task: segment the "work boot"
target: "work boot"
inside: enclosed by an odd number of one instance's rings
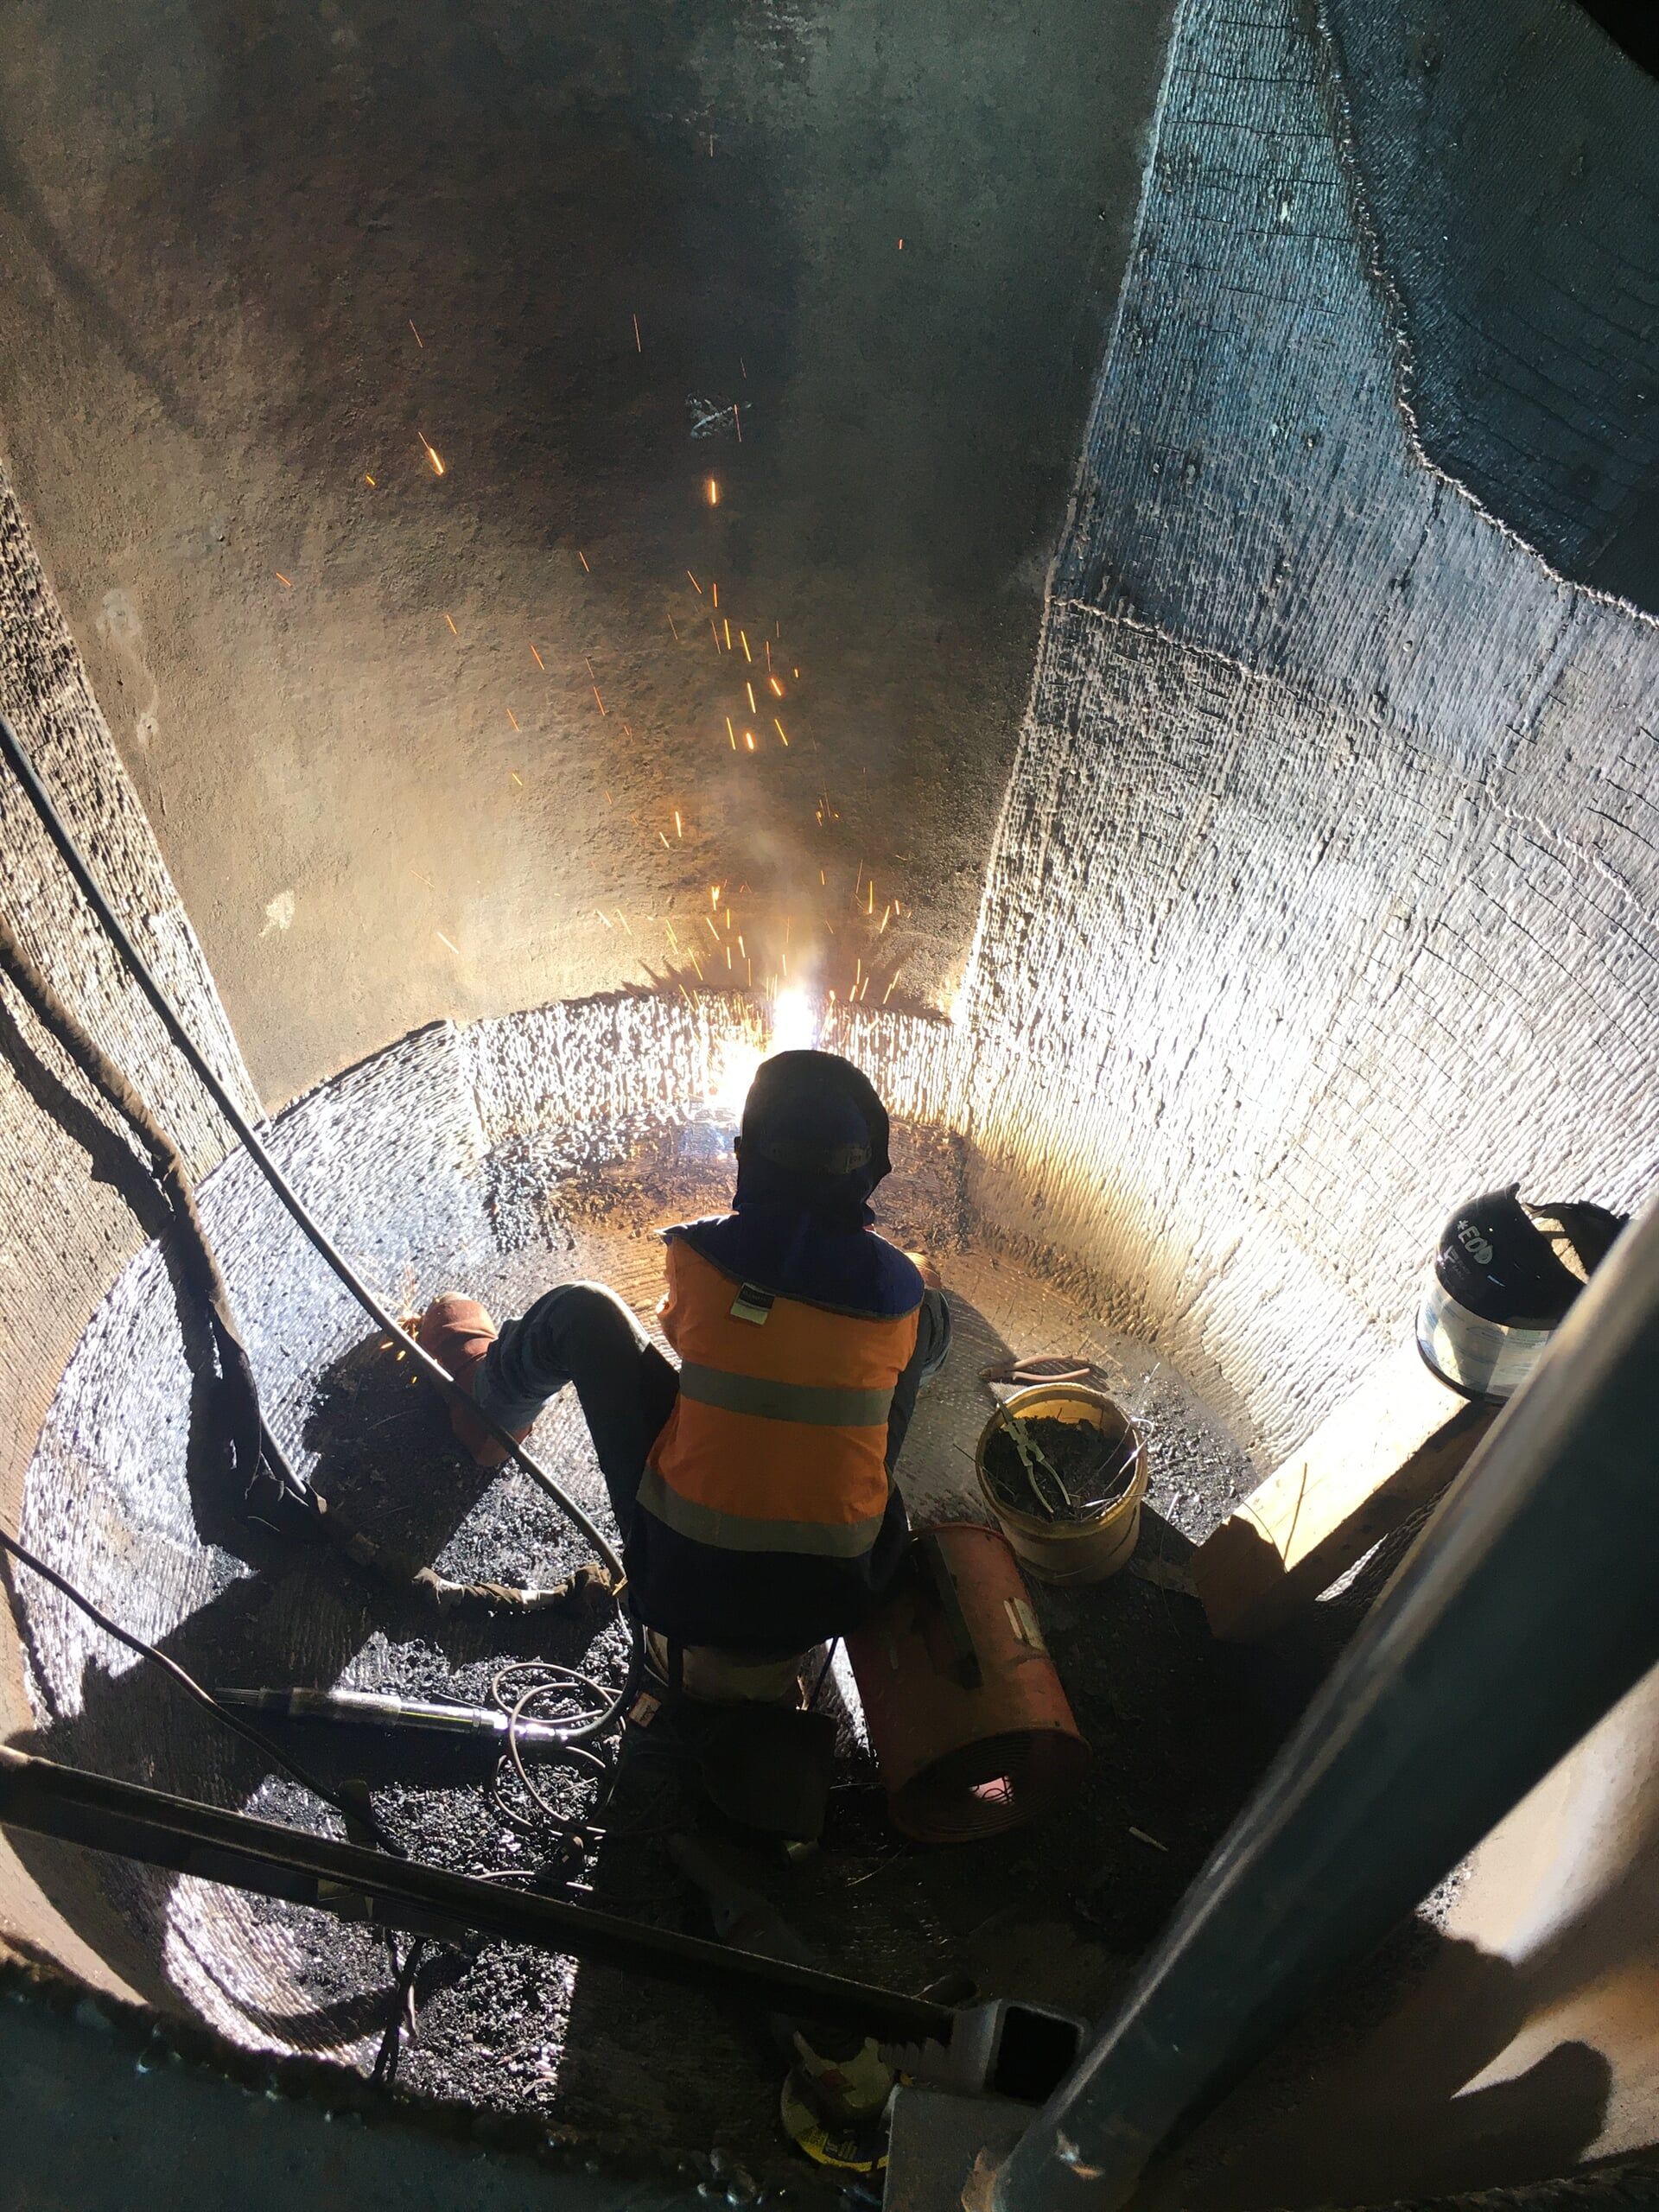
[[[440,1363],[455,1382],[472,1393],[475,1376],[499,1332],[480,1304],[458,1294],[443,1294],[433,1300],[420,1320],[416,1338],[422,1349]],[[453,1433],[480,1467],[494,1470],[505,1465],[509,1454],[476,1417],[460,1405],[451,1405],[448,1414]],[[524,1442],[530,1430],[514,1432],[516,1441]]]

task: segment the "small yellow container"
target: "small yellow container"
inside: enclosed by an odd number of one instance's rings
[[[1128,1416],[1108,1395],[1080,1384],[1038,1384],[1014,1393],[993,1414],[981,1434],[976,1455],[976,1468],[982,1496],[1027,1569],[1038,1580],[1054,1585],[1087,1584],[1106,1580],[1127,1566],[1135,1551],[1147,1479],[1146,1446]],[[1011,1413],[1027,1422],[1037,1417],[1087,1425],[1135,1447],[1132,1471],[1126,1486],[1090,1518],[1062,1522],[1013,1509],[996,1494],[988,1478],[985,1462],[988,1447]]]

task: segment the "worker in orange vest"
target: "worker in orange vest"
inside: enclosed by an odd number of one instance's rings
[[[797,1653],[857,1626],[893,1578],[908,1535],[904,1503],[891,1475],[923,1381],[941,1363],[950,1343],[950,1312],[931,1264],[874,1234],[868,1199],[890,1169],[888,1116],[868,1079],[838,1055],[803,1050],[776,1054],[759,1069],[741,1116],[733,1211],[664,1230],[668,1289],[658,1317],[679,1366],[664,1357],[623,1301],[602,1284],[560,1284],[498,1333],[481,1306],[451,1294],[435,1300],[421,1322],[420,1342],[500,1425],[523,1438],[549,1398],[569,1383],[576,1389],[622,1536],[632,1607],[642,1624],[676,1642],[766,1659]],[[503,1451],[462,1408],[454,1409],[454,1431],[480,1465],[501,1465]]]

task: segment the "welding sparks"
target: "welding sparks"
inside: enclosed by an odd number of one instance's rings
[[[680,810],[677,809],[674,812],[673,817],[677,838],[683,842],[683,836],[682,817]]]
[[[728,716],[725,721],[732,749],[736,750],[736,740],[732,718]]]
[[[754,734],[747,728],[744,733],[745,745],[747,749],[751,752],[755,750],[755,740]]]
[[[673,616],[670,612],[668,618],[670,627],[677,644],[683,641]]]
[[[636,312],[632,317],[637,352],[642,353],[643,350],[639,317]]]
[[[365,472],[363,478],[364,482],[372,488],[376,487],[376,480],[370,474]]]
[[[746,692],[747,696],[752,713],[758,712],[758,704],[753,683],[746,681]]]
[[[458,631],[451,615],[447,611],[444,615],[444,619],[453,635],[458,637]]]
[[[462,957],[459,948],[442,931],[435,931],[435,937],[458,957]]]
[[[545,673],[545,664],[535,645],[531,643],[529,648],[531,656],[538,669]]]
[[[520,788],[524,787],[524,779],[515,771],[509,771],[510,776],[512,782]]]
[[[665,849],[671,849],[669,840],[664,832],[658,831],[659,841],[664,844]]]
[[[581,549],[577,549],[577,556],[585,572],[591,573],[590,567],[584,552]]]
[[[613,931],[613,925],[602,910],[595,909],[594,912],[596,916],[608,931]]]
[[[739,636],[746,658],[746,662],[753,664],[753,655],[748,644],[746,632],[740,629]]]
[[[505,709],[506,717],[514,731],[518,732],[520,726],[516,717],[510,707]]]
[[[774,724],[783,745],[787,747],[790,742],[779,718],[774,717]]]
[[[711,508],[717,507],[720,503],[720,486],[717,479],[711,476],[705,480],[705,497]]]
[[[711,580],[712,602],[715,607],[718,609],[720,602],[717,580]]]
[[[418,346],[424,351],[424,342],[416,327],[410,318],[408,324]]]
[[[685,572],[694,589],[697,592],[699,595],[702,595],[702,587],[691,571],[688,569]]]
[[[417,438],[435,476],[441,477],[446,474],[446,465],[435,449],[422,433],[417,432]]]
[[[725,649],[729,653],[732,650],[730,625],[728,618],[722,618]]]
[[[290,579],[281,571],[274,572],[279,583],[288,589],[294,588]]]
[[[607,711],[596,683],[591,686],[600,712],[602,716],[607,715]]]
[[[723,886],[716,884],[710,887],[710,893],[711,908],[718,912],[721,890]]]
[[[769,686],[776,696],[782,698],[785,695],[785,690],[781,682],[774,674],[767,678]]]

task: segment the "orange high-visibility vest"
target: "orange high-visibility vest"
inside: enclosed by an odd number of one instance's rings
[[[669,1293],[660,1313],[664,1333],[682,1360],[677,1404],[651,1452],[637,1504],[684,1539],[728,1552],[794,1552],[850,1560],[863,1557],[878,1538],[888,1503],[887,1425],[894,1388],[916,1345],[918,1312],[886,1319],[840,1312],[739,1283],[677,1237],[666,1245]]]

